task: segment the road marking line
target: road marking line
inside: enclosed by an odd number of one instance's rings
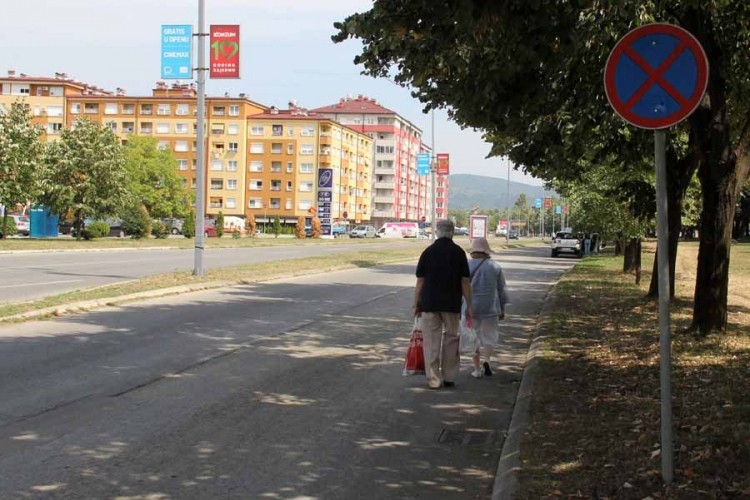
[[[13,285],[0,285],[0,288],[6,288],[23,287],[34,286],[54,284],[65,283],[80,282],[84,280],[76,279],[78,280],[64,280],[44,282],[39,282],[23,284]]]

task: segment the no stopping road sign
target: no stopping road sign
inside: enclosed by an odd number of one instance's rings
[[[692,34],[682,28],[671,24],[655,23],[636,28],[619,40],[610,54],[605,67],[605,91],[610,104],[621,117],[632,125],[647,129],[662,129],[678,123],[691,114],[699,104],[706,90],[708,79],[708,60],[702,47]]]

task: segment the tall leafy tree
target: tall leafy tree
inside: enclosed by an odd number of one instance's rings
[[[0,112],[0,203],[12,209],[16,204],[25,204],[30,201],[35,201],[39,193],[39,181],[38,176],[40,164],[43,158],[43,146],[40,138],[43,130],[33,124],[28,105],[15,101],[7,112]],[[0,221],[0,225],[4,228],[7,224],[7,216]],[[7,234],[3,229],[2,234]]]
[[[47,144],[45,167],[42,177],[42,202],[54,212],[62,215],[72,212],[74,216],[74,226],[80,235],[84,217],[104,218],[117,216],[123,208],[128,198],[128,184],[123,149],[116,135],[107,127],[84,120],[77,120],[71,129],[65,129],[61,132],[60,141]]]
[[[128,181],[128,190],[137,202],[143,203],[151,216],[156,218],[173,217],[185,217],[189,206],[189,194],[181,178],[177,172],[178,163],[169,150],[161,150],[157,148],[157,140],[151,137],[130,136],[124,150],[125,167]]]
[[[616,170],[636,172],[654,168],[652,134],[624,125],[610,110],[603,92],[602,73],[607,56],[616,41],[635,26],[656,21],[672,22],[691,30],[706,50],[711,68],[706,101],[686,122],[670,131],[670,148],[668,152],[670,225],[673,236],[669,249],[670,261],[674,261],[682,197],[697,168],[701,182],[704,208],[701,219],[701,241],[692,328],[703,335],[726,326],[730,229],[739,188],[750,170],[748,150],[750,143],[750,80],[746,79],[750,44],[750,4],[737,0],[589,1],[527,0],[446,2],[377,0],[370,11],[353,15],[336,25],[335,42],[355,36],[363,41],[362,53],[354,59],[371,76],[386,76],[412,88],[413,95],[426,104],[426,108],[445,107],[459,124],[483,129],[496,155],[509,154],[514,163],[545,180],[583,180],[592,168],[602,165]]]

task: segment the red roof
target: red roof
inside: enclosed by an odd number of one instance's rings
[[[367,96],[359,95],[355,98],[343,98],[336,104],[317,108],[311,111],[319,113],[357,114],[389,114],[396,115],[397,113],[380,105],[374,98],[368,98]]]

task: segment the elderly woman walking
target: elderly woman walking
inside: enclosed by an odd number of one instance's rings
[[[483,355],[481,367],[479,349],[473,357],[474,369],[471,375],[476,378],[493,375],[490,364],[493,352],[499,336],[498,321],[505,319],[505,307],[508,302],[508,297],[505,279],[500,264],[490,258],[491,250],[486,238],[474,238],[470,252],[471,258],[469,262],[472,296],[473,321]],[[466,305],[464,300],[464,309]]]

